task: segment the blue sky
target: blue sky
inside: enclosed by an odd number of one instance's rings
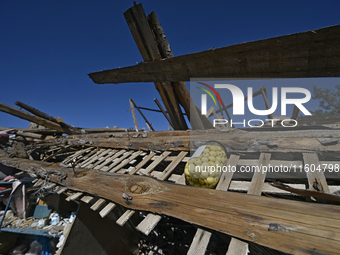
[[[152,83],[137,83],[96,85],[86,74],[97,71],[133,65],[142,60],[122,13],[133,5],[133,1],[69,1],[57,1],[35,0],[26,1],[2,0],[0,4],[0,60],[1,66],[0,71],[1,83],[0,102],[16,107],[13,102],[19,100],[55,117],[60,116],[69,124],[76,126],[90,128],[113,126],[128,128],[134,126],[129,107],[129,98],[133,98],[137,105],[157,109],[154,98],[161,99]],[[142,1],[146,14],[155,11],[162,25],[175,56],[246,42],[305,31],[340,24],[340,0],[315,1],[311,0],[285,1],[239,1]],[[28,127],[28,121],[0,112],[0,126],[24,128]],[[166,130],[169,124],[161,114],[143,111],[156,130]],[[142,119],[137,113],[139,127],[146,127]]]

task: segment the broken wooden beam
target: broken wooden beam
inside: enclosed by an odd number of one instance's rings
[[[154,36],[151,30],[146,17],[142,4],[137,4],[124,12],[124,16],[127,22],[134,39],[141,54],[145,62],[152,61],[162,58],[158,50]],[[186,124],[185,120],[180,108],[178,100],[170,83],[164,82],[156,82],[155,86],[159,93],[171,119],[174,125],[174,129],[179,130],[184,130],[188,128]]]
[[[82,170],[81,174],[74,176],[72,170],[60,167],[50,163],[18,159],[3,159],[2,164],[25,171],[44,170],[44,174],[48,174],[51,180],[68,188],[95,195],[122,205],[133,210],[140,210],[163,214],[224,233],[242,239],[288,253],[299,254],[337,254],[340,246],[340,207],[335,205],[302,202],[283,199],[279,199],[215,190],[172,184],[143,176],[136,176],[108,173],[92,170]],[[60,181],[60,173],[67,174],[67,178]],[[91,185],[98,182],[102,185]]]
[[[34,115],[27,113],[23,111],[10,106],[2,103],[0,103],[0,111],[10,114],[23,119],[27,120],[52,129],[68,134],[80,134],[81,132],[77,130],[72,130],[70,129],[66,126],[62,126],[59,124],[53,122]]]
[[[189,81],[193,77],[216,78],[294,78],[321,77],[340,77],[340,41],[340,25],[339,25],[314,30],[256,41],[238,44],[217,49],[200,52],[147,63],[143,63],[133,66],[102,71],[88,74],[95,83],[101,84],[108,83],[143,82],[182,81]]]
[[[53,122],[66,127],[71,130],[74,130],[75,132],[79,132],[75,128],[70,125],[66,124],[60,117],[55,118],[43,112],[42,112],[35,108],[31,106],[26,104],[19,101],[16,101],[15,104],[20,107],[26,110],[34,115],[42,118]]]

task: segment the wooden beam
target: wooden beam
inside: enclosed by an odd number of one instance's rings
[[[2,103],[0,103],[0,111],[10,114],[23,119],[27,120],[52,129],[63,132],[67,134],[80,134],[81,132],[77,130],[72,130],[70,129],[66,126],[61,126],[61,125],[37,116],[32,115],[23,111],[7,105]]]
[[[204,125],[204,121],[202,121],[202,118],[197,111],[190,111],[190,104],[194,104],[189,91],[185,82],[179,81],[171,82],[171,86],[173,87],[175,94],[187,115],[188,118],[193,129],[204,129],[211,128],[209,125],[207,126]],[[149,14],[147,18],[151,29],[153,33],[160,55],[163,59],[170,58],[174,57],[166,36],[162,27],[155,12],[154,11]]]
[[[143,63],[133,66],[96,72],[89,74],[90,78],[96,83],[100,84],[109,83],[144,82],[183,81],[189,81],[193,77],[216,78],[296,78],[319,77],[340,77],[340,71],[340,25],[328,27],[295,34],[282,36],[251,42],[243,43],[212,50],[205,51],[147,63]]]
[[[130,107],[131,110],[134,123],[135,129],[137,132],[139,131],[138,124],[135,112],[134,106],[132,100],[133,99],[129,99]]]
[[[127,22],[134,39],[141,54],[145,62],[152,61],[162,58],[158,50],[154,36],[151,30],[146,17],[142,4],[137,4],[130,8],[124,12],[124,16]],[[155,86],[158,91],[167,110],[171,120],[174,125],[174,129],[179,130],[183,130],[188,128],[186,124],[185,120],[180,108],[178,100],[176,96],[170,83],[155,82]]]
[[[337,254],[340,246],[340,222],[339,218],[340,210],[339,206],[326,204],[309,203],[290,200],[270,198],[237,193],[185,186],[173,184],[143,176],[136,176],[108,173],[92,170],[82,170],[82,176],[74,177],[72,170],[60,167],[50,163],[18,159],[3,159],[2,164],[26,171],[42,170],[49,175],[50,180],[71,189],[95,195],[122,205],[133,210],[151,211],[155,213],[163,214],[224,233],[242,239],[288,253],[299,254]],[[60,181],[60,173],[67,173],[67,178]],[[91,185],[98,182],[102,185]]]

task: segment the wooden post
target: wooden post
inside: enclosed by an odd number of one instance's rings
[[[186,84],[187,83],[180,81],[176,82],[170,82],[173,88],[175,93],[187,116],[193,129],[201,129],[212,128],[208,125],[206,127],[201,119],[205,116],[199,116],[199,112],[195,111],[190,111],[190,104],[194,104]],[[161,25],[155,12],[154,11],[149,14],[147,18],[151,29],[153,33],[159,51],[162,58],[171,58],[174,56],[171,50],[171,48],[166,37],[163,29]]]
[[[147,119],[140,109],[139,108],[132,99],[129,100],[132,102],[136,109],[137,109],[144,119],[145,120],[148,127],[150,129],[153,131],[155,131],[151,124]]]
[[[159,52],[153,35],[150,28],[143,8],[141,4],[137,4],[132,7],[125,12],[124,13],[125,18],[129,26],[131,32],[143,58],[145,62],[151,61],[162,58]],[[187,128],[184,117],[182,113],[177,99],[172,87],[170,83],[156,82],[155,85],[162,99],[167,110],[171,120],[176,130],[183,130]]]
[[[135,127],[136,131],[138,132],[139,130],[137,121],[135,113],[134,106],[131,99],[129,99],[129,101],[131,109],[132,114]]]
[[[69,134],[80,134],[81,132],[77,130],[72,130],[67,127],[64,127],[58,124],[40,117],[36,116],[30,114],[15,108],[2,103],[0,103],[0,111],[7,113],[26,120],[33,122],[46,127]]]

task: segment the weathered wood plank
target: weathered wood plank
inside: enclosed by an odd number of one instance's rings
[[[208,245],[211,235],[211,233],[207,231],[201,230],[203,229],[198,229],[196,233],[192,242],[192,244],[189,249],[187,255],[194,255],[205,254],[206,252],[206,248]]]
[[[4,159],[1,163],[7,166],[13,166],[19,170],[28,171],[43,168],[50,173],[50,180],[66,187],[96,195],[125,206],[130,209],[150,211],[178,218],[188,222],[210,228],[249,241],[288,253],[299,254],[309,254],[317,252],[321,254],[337,254],[340,246],[340,222],[339,218],[340,208],[335,205],[302,202],[282,199],[277,199],[260,196],[250,196],[246,194],[191,187],[164,182],[143,176],[122,175],[111,173],[97,172],[93,170],[86,170],[87,175],[74,179],[72,169],[64,168],[45,162],[20,159]],[[52,173],[59,172],[68,174],[66,179],[59,180],[59,176]],[[95,182],[102,185],[89,185]],[[132,199],[126,199],[125,193]],[[106,188],[110,186],[110,193]]]
[[[102,205],[105,203],[105,199],[99,198],[101,199],[99,199],[92,205],[90,209],[94,210],[95,211]]]
[[[78,192],[66,198],[66,201],[72,201],[78,198],[84,194],[82,192]]]
[[[88,203],[93,200],[93,197],[91,196],[85,196],[81,198],[81,201],[87,203]]]
[[[340,25],[333,26],[305,32],[234,45],[212,50],[205,51],[162,60],[139,64],[134,66],[97,72],[89,74],[90,78],[96,83],[100,84],[107,83],[142,82],[183,81],[189,81],[193,77],[218,78],[294,78],[317,77],[340,77],[340,50],[338,46],[340,43]]]
[[[140,163],[129,172],[130,175],[132,175],[139,171],[143,166],[153,158],[156,153],[152,151],[153,152],[149,152],[151,153],[145,157]]]
[[[110,172],[115,172],[117,171],[128,164],[130,162],[140,155],[143,152],[141,151],[137,151],[133,153],[132,154],[129,158],[123,160],[120,164],[116,166],[112,169],[111,168]]]
[[[109,213],[113,210],[116,205],[113,203],[111,202],[107,204],[99,213],[102,218],[103,218]]]
[[[228,250],[226,254],[227,255],[247,255],[249,250],[248,249],[248,244],[233,237],[229,245]]]
[[[62,125],[53,122],[34,115],[28,113],[2,103],[0,103],[0,111],[13,115],[22,119],[23,119],[36,123],[45,127],[49,128],[68,134],[80,134],[81,132],[77,130],[73,129],[72,130],[65,126],[60,126]]]
[[[160,162],[170,154],[172,153],[168,151],[166,151],[162,153],[159,158],[158,158],[151,163],[146,169],[142,171],[144,175],[145,174],[149,174]]]
[[[130,210],[126,210],[125,212],[116,222],[118,225],[123,226],[132,216],[135,212],[136,211]]]
[[[150,213],[137,225],[136,229],[145,234],[145,235],[149,235],[150,231],[151,232],[161,219],[162,217],[159,215],[152,214]]]
[[[251,183],[251,184],[247,193],[247,194],[256,195],[260,196],[261,195],[264,183],[264,182],[267,172],[262,171],[263,167],[268,167],[271,154],[269,153],[261,153],[258,166],[259,171],[256,171],[253,176]]]
[[[216,190],[223,190],[227,191],[231,182],[234,172],[232,171],[227,171],[222,173],[219,181],[217,187],[216,185]],[[227,165],[228,169],[233,169],[234,166],[235,168],[239,160],[239,155],[233,155],[235,154],[231,155],[227,162]]]
[[[313,190],[322,191],[326,193],[330,193],[327,182],[322,170],[321,171],[322,167],[320,164],[318,157],[316,153],[303,153],[304,165],[304,169],[306,172],[308,180],[309,188],[309,189]],[[320,171],[316,170],[319,166]]]

